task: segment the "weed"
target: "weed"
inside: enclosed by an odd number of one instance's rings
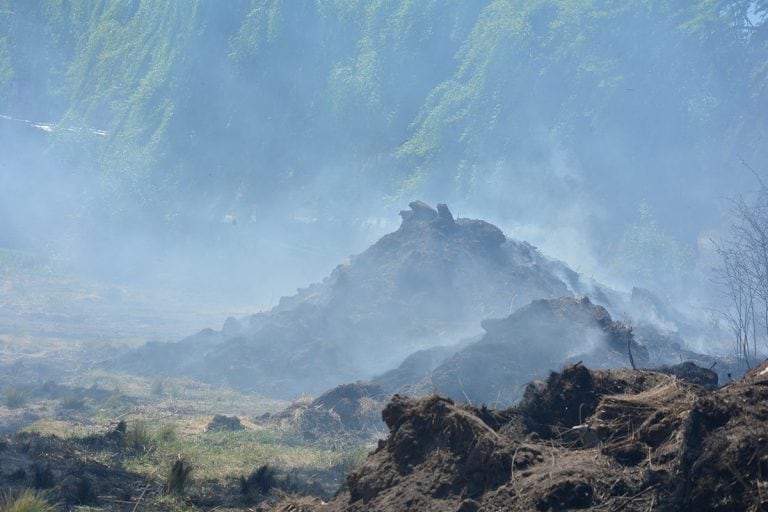
[[[172,423],[163,423],[159,428],[156,433],[156,438],[159,442],[166,443],[171,443],[177,440],[178,436],[178,430],[176,425]]]
[[[17,387],[12,387],[5,390],[5,403],[8,408],[13,409],[23,407],[26,402],[28,397],[27,392]]]
[[[178,458],[174,463],[171,468],[167,478],[167,489],[169,493],[178,494],[182,494],[189,481],[189,478],[193,468],[181,458]]]
[[[38,489],[46,489],[54,486],[54,476],[49,464],[43,464],[36,461],[33,466],[33,473],[32,478],[34,487]]]
[[[129,404],[129,398],[121,391],[119,387],[115,387],[106,398],[103,399],[102,404],[102,408],[109,409],[116,413],[123,412]]]
[[[151,385],[150,392],[152,396],[159,397],[165,394],[165,388],[163,380],[159,379],[155,379]]]
[[[53,512],[56,508],[49,503],[44,494],[27,488],[15,496],[7,495],[1,497],[0,512]]]
[[[156,443],[150,432],[147,423],[143,421],[135,421],[130,427],[125,430],[124,439],[125,446],[128,450],[138,454],[145,454],[151,452],[156,447]]]
[[[275,477],[275,470],[268,465],[262,465],[251,473],[247,478],[243,476],[240,477],[240,485],[242,494],[247,498],[251,498],[257,493],[263,495],[267,493],[274,487],[276,482]]]

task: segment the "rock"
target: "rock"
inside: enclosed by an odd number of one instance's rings
[[[403,225],[404,225],[416,222],[429,222],[437,218],[437,211],[425,203],[417,200],[410,203],[409,204],[410,211],[401,211],[400,214],[403,220]]]
[[[448,208],[446,204],[438,203],[437,206],[437,211],[439,220],[446,225],[451,226],[455,225],[455,221],[453,216]]]

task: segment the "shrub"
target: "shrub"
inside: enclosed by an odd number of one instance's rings
[[[13,409],[20,408],[26,403],[27,399],[27,393],[23,390],[17,387],[12,387],[5,390],[5,402],[7,407]]]
[[[127,428],[124,437],[125,447],[129,450],[141,454],[148,453],[156,447],[155,441],[151,434],[146,422],[141,421],[137,421]]]
[[[64,396],[60,402],[63,409],[70,410],[82,410],[85,406],[85,401],[83,398],[73,394]]]
[[[175,441],[177,438],[177,428],[175,424],[169,423],[163,423],[159,428],[156,434],[156,439],[161,442],[168,443]]]
[[[44,494],[27,488],[16,496],[3,495],[0,506],[0,512],[53,512],[56,508],[49,503]]]
[[[167,480],[167,489],[169,493],[178,494],[182,494],[188,483],[190,475],[192,471],[192,467],[181,458],[175,461],[170,470]]]
[[[115,411],[115,412],[122,411],[128,403],[125,395],[121,392],[119,388],[114,388],[110,393],[102,402],[102,406],[107,409],[111,409]]]
[[[242,494],[248,498],[257,493],[262,495],[267,493],[274,487],[276,482],[275,477],[275,470],[268,465],[263,465],[252,472],[247,478],[243,476],[240,477],[240,485]]]
[[[32,478],[33,486],[38,489],[46,489],[55,486],[54,476],[49,464],[45,463],[35,462],[32,469]]]
[[[155,379],[151,385],[150,391],[151,395],[157,397],[162,396],[165,392],[164,382],[160,379]]]

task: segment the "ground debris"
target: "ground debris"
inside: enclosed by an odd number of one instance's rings
[[[371,383],[357,382],[357,383],[339,385],[313,400],[299,400],[284,410],[265,418],[264,421],[278,424],[281,430],[293,432],[308,441],[358,441],[380,435],[384,433],[384,426],[381,420],[381,412],[386,400],[386,395],[380,386]]]
[[[768,466],[768,360],[737,381],[715,391],[658,371],[590,370],[582,364],[569,366],[540,383],[530,385],[519,407],[498,411],[461,404],[435,394],[421,399],[394,396],[382,414],[391,433],[357,470],[348,475],[347,488],[326,504],[308,504],[302,511],[362,511],[409,510],[442,511],[517,510],[521,511],[592,510],[622,511],[737,510],[760,511],[768,507],[766,481]],[[589,432],[591,443],[580,442],[573,432]]]

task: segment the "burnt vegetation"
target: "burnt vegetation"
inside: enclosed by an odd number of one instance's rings
[[[768,192],[764,175],[768,155],[768,0],[478,0],[474,1],[90,0],[0,0],[0,512],[234,510],[261,512],[494,511],[763,511],[768,505]]]

